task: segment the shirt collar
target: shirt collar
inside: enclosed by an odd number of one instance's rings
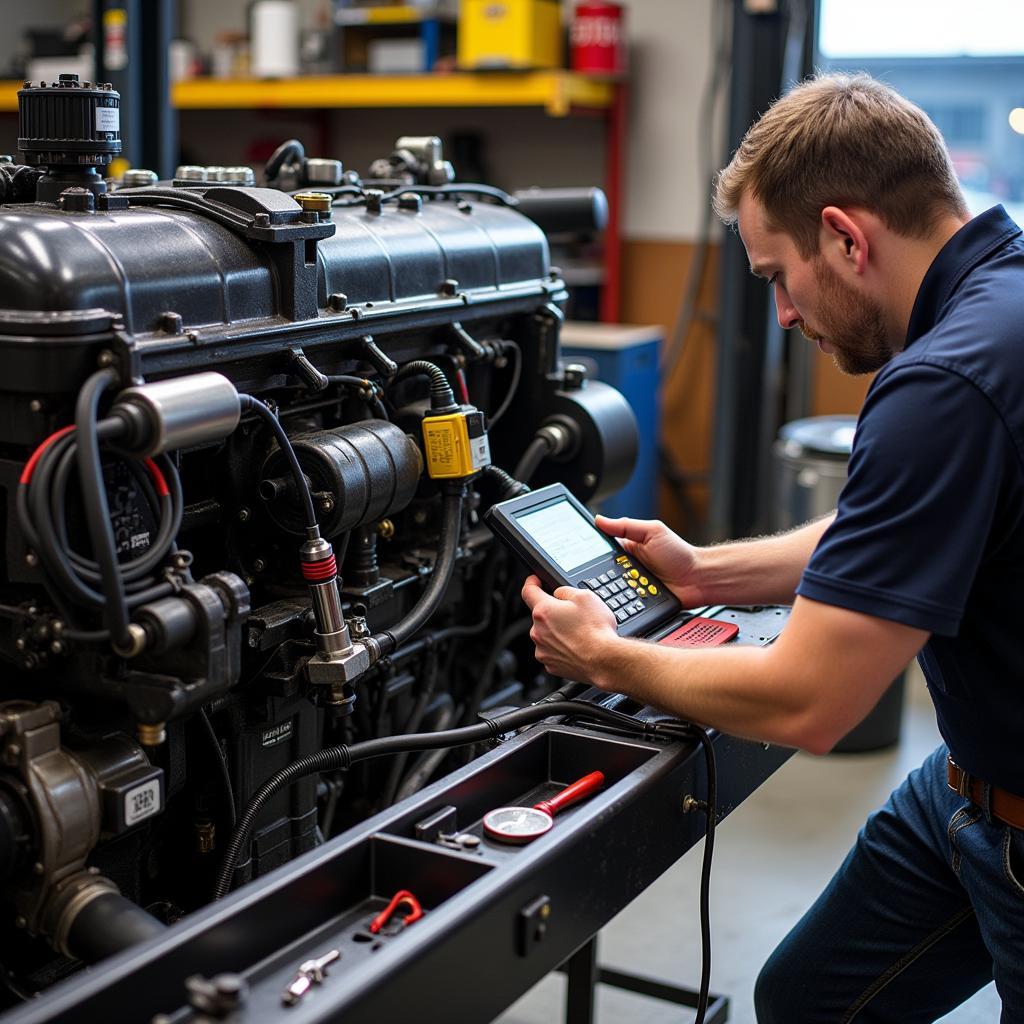
[[[1021,229],[1008,215],[1000,204],[988,210],[972,219],[953,235],[940,251],[926,273],[917,295],[909,323],[905,348],[933,327],[940,315],[941,309],[966,275],[995,250],[1014,236],[1021,234]]]

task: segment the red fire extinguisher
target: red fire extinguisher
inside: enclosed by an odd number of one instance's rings
[[[627,54],[624,26],[624,11],[621,4],[610,2],[598,2],[579,3],[575,9],[571,34],[572,66],[574,71],[597,75],[620,76],[626,72]]]

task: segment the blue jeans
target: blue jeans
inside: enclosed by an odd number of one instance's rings
[[[758,1024],[868,1024],[872,1022],[915,1024],[937,1020],[994,978],[1002,1003],[1002,1024],[1024,1022],[1024,833],[993,820],[986,810],[955,794],[946,784],[946,747],[938,748],[867,821],[850,853],[823,893],[769,958],[756,983],[755,1000]]]

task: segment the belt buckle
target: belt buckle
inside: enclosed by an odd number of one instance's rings
[[[966,799],[971,799],[970,788],[970,775],[965,771],[950,757],[949,760],[950,765],[958,772],[956,791],[959,796]]]

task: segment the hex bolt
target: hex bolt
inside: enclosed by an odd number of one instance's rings
[[[246,522],[250,519],[251,513],[250,509],[246,507],[241,507],[237,513],[237,518],[242,522]]]
[[[44,407],[42,402],[38,399],[32,399],[29,404],[30,411],[34,413],[42,412]]]
[[[110,350],[103,350],[99,355],[97,360],[99,367],[109,367],[115,364],[116,360],[115,354]]]
[[[256,558],[253,563],[253,568],[256,573],[261,573],[266,569],[266,564],[264,560],[260,558]]]
[[[37,555],[33,551],[28,551],[25,556],[25,561],[28,566],[33,568],[39,566],[39,560]]]

